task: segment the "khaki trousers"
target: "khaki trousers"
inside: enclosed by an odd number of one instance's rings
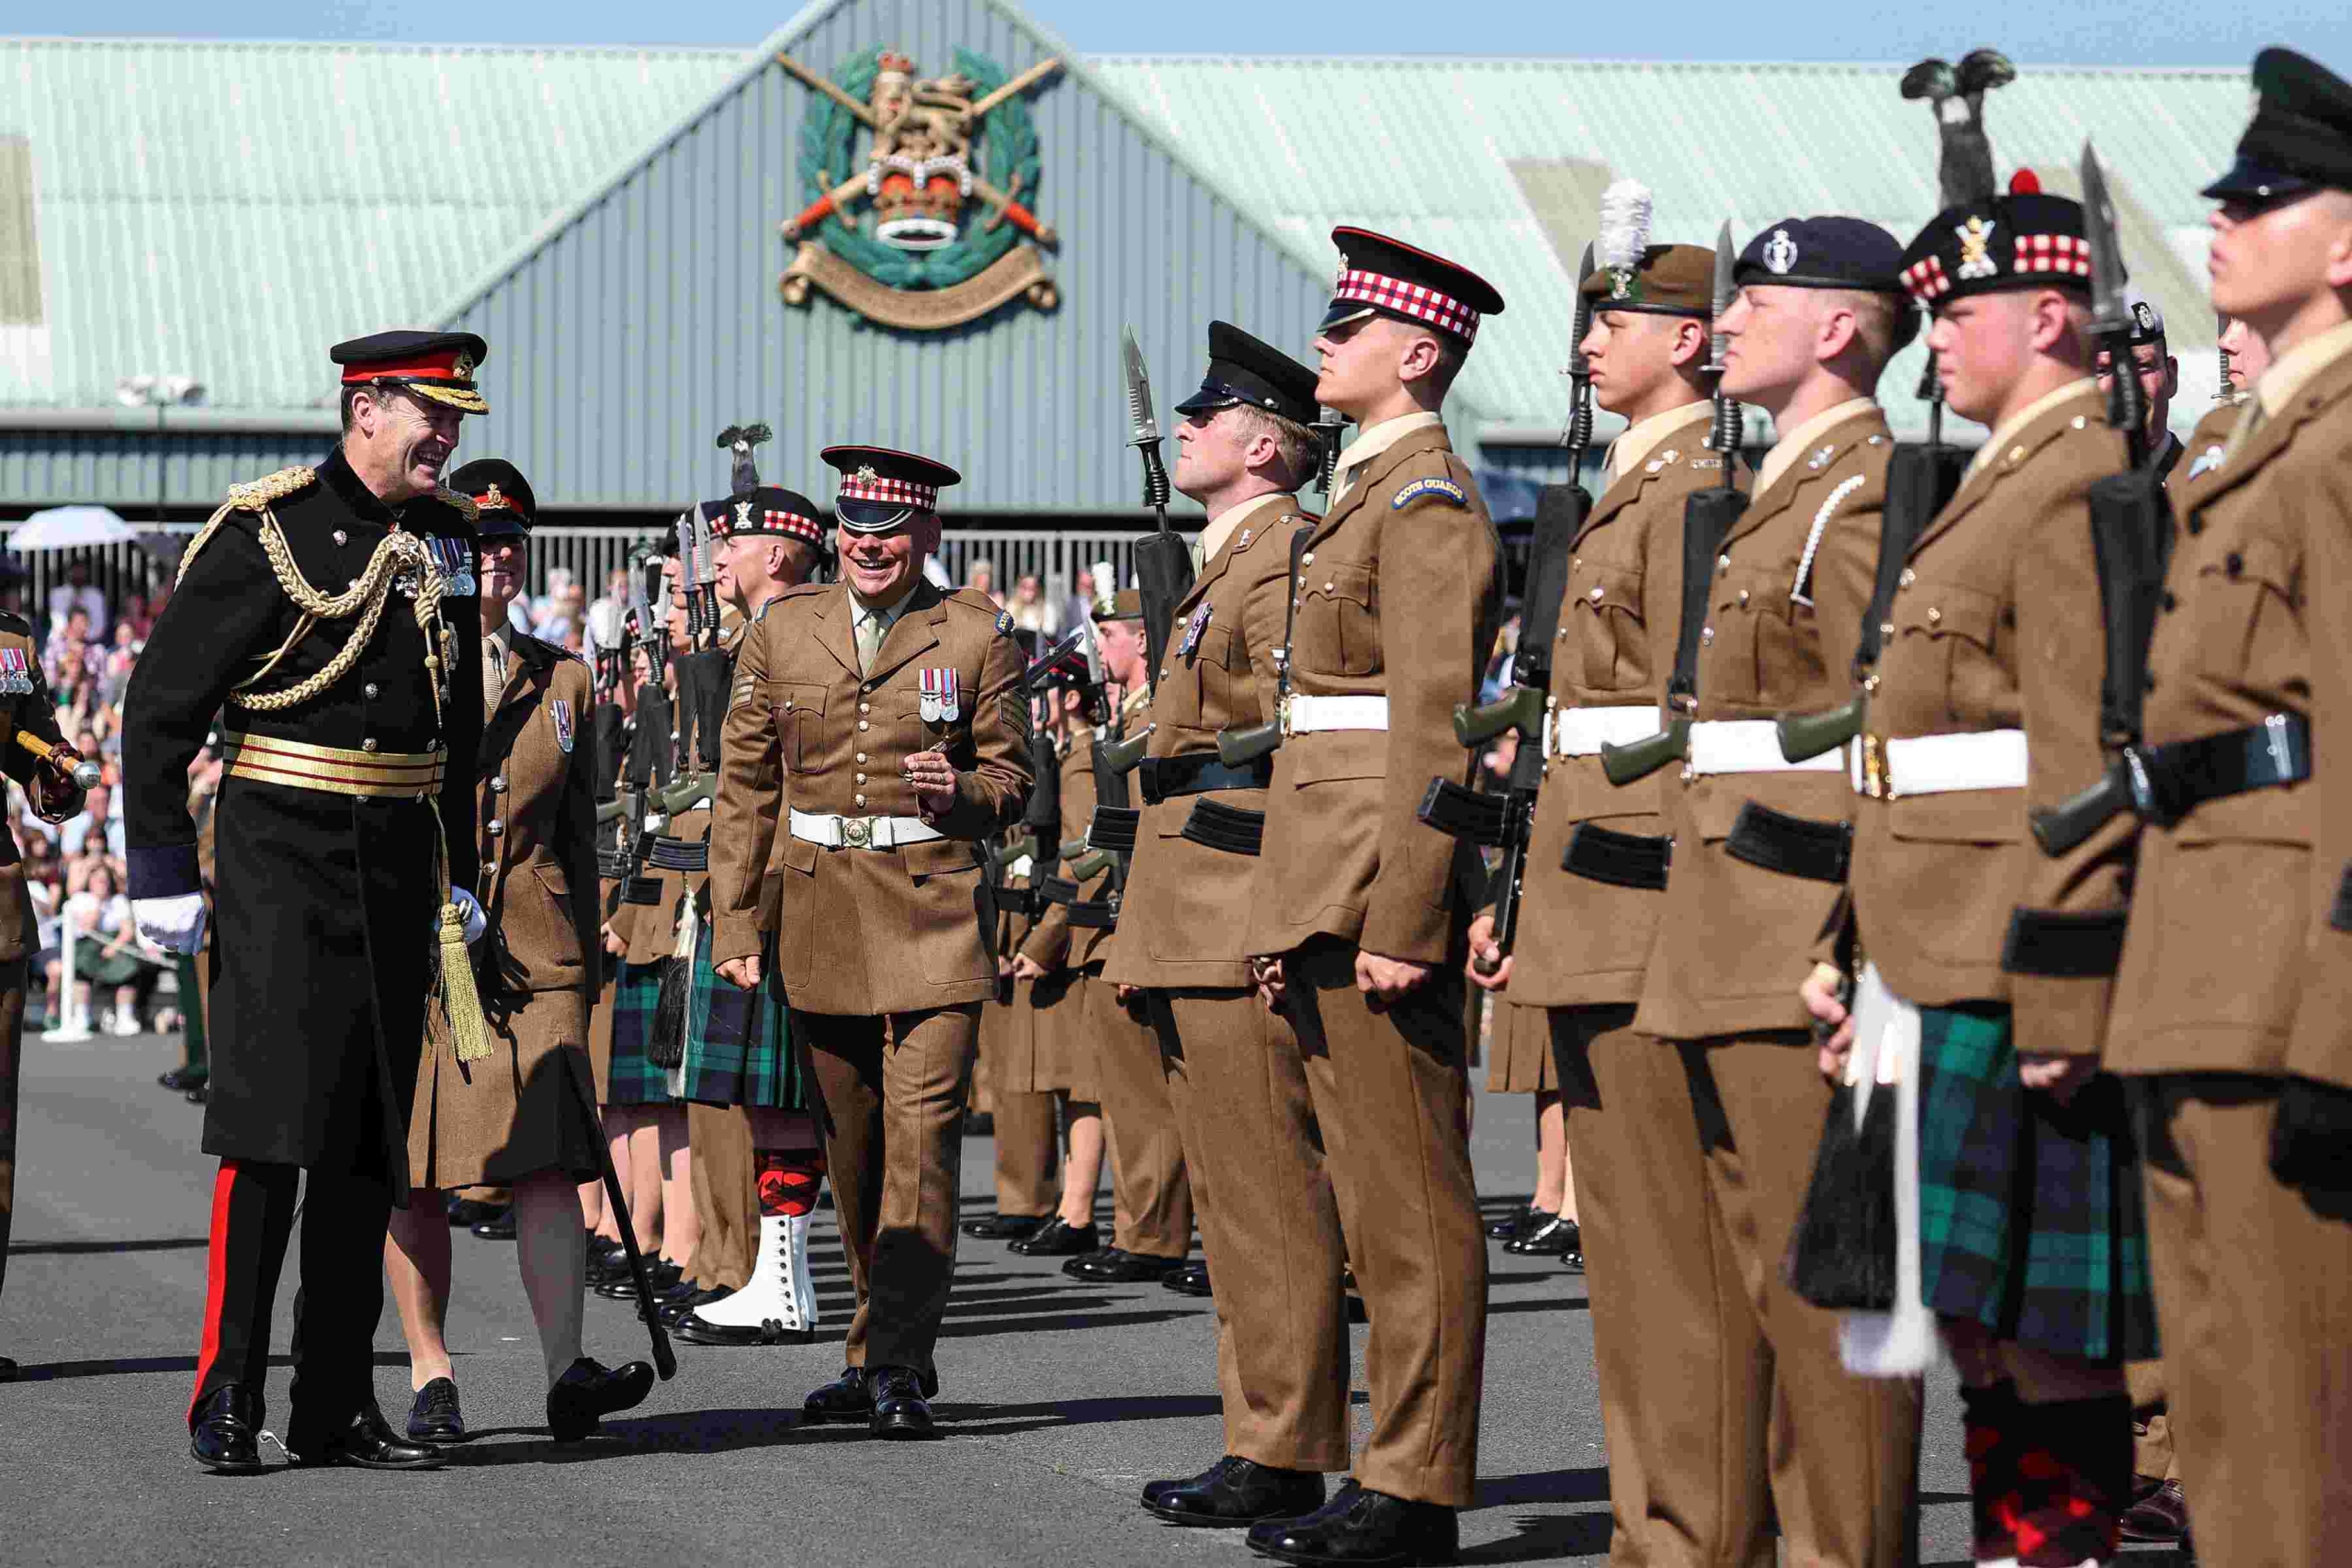
[[[2278,1080],[2220,1074],[2164,1076],[2142,1080],[2141,1103],[2152,1262],[2173,1429],[2201,1562],[2288,1568],[2338,1561],[2352,1535],[2352,1470],[2345,1450],[2352,1427],[2352,1199],[2341,1191],[2317,1195],[2282,1185],[2270,1171],[2267,1154]]]
[[[28,964],[21,958],[0,964],[0,1287],[5,1287],[8,1245],[12,1228],[14,1178],[20,1087],[22,1022]]]
[[[1001,1067],[1012,1022],[1010,1003],[985,1002],[978,1032],[978,1049],[981,1071],[989,1077],[993,1121],[993,1158],[998,1212],[1009,1215],[1040,1217],[1053,1214],[1058,1207],[1060,1184],[1056,1102],[1052,1093],[1007,1087],[1012,1078]]]
[[[2178,1477],[2177,1455],[2170,1426],[2162,1360],[2127,1362],[2125,1370],[2133,1409],[2135,1479],[2145,1481],[2173,1480]]]
[[[1150,991],[1152,1017],[1194,1197],[1218,1314],[1218,1366],[1227,1452],[1277,1468],[1323,1472],[1345,1470],[1349,1457],[1349,1353],[1342,1275],[1346,1261],[1338,1210],[1312,1110],[1305,1064],[1288,1021],[1266,1010],[1252,989],[1188,989]]]
[[[738,1290],[747,1283],[755,1262],[759,1237],[757,1180],[748,1114],[741,1107],[687,1104],[693,1198],[700,1226],[700,1237],[686,1273],[699,1288]]]
[[[1761,1540],[1773,1505],[1791,1562],[1849,1568],[1916,1562],[1915,1490],[1920,1432],[1921,1386],[1917,1380],[1852,1378],[1838,1360],[1837,1314],[1813,1307],[1786,1286],[1781,1267],[1804,1206],[1831,1089],[1820,1076],[1808,1033],[1797,1030],[1683,1043],[1679,1048],[1713,1199],[1709,1215],[1736,1268],[1737,1298],[1752,1322],[1741,1341],[1756,1350],[1724,1366],[1728,1408],[1747,1408],[1767,1423],[1746,1438],[1761,1448],[1771,1495],[1735,1494],[1728,1501],[1731,1531]],[[1753,1475],[1753,1466],[1735,1466],[1733,1473]]]
[[[809,1051],[839,1223],[858,1304],[845,1341],[848,1366],[906,1366],[929,1373],[954,1270],[963,1119],[975,1056],[978,1002],[877,1017],[813,1014],[792,1010],[790,1027]]]
[[[1182,1258],[1190,1251],[1194,1220],[1193,1199],[1157,1039],[1138,1003],[1123,1006],[1117,999],[1117,987],[1101,978],[1101,965],[1091,965],[1082,987],[1085,1030],[1096,1051],[1097,1085],[1113,1175],[1116,1217],[1113,1246],[1155,1258]]]
[[[1631,1004],[1547,1010],[1571,1145],[1576,1154],[1577,1210],[1610,1474],[1612,1522],[1611,1562],[1622,1568],[1722,1568],[1774,1562],[1770,1541],[1758,1542],[1749,1515],[1769,1486],[1761,1450],[1762,1412],[1736,1404],[1728,1391],[1744,1385],[1763,1351],[1754,1319],[1741,1301],[1737,1265],[1717,1220],[1705,1160],[1694,1138],[1688,1082],[1672,1049],[1630,1027],[1636,1009]]]
[[[1363,1486],[1403,1498],[1460,1507],[1473,1501],[1486,1329],[1487,1257],[1468,1150],[1464,980],[1447,965],[1396,1004],[1375,1012],[1355,985],[1353,944],[1318,937],[1284,956],[1288,1002],[1346,1244],[1370,1317],[1366,1360],[1372,1411],[1372,1434],[1352,1475]]]

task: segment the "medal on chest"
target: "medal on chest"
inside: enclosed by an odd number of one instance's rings
[[[444,578],[444,593],[459,597],[469,597],[477,594],[480,590],[472,570],[473,558],[469,541],[452,536],[432,536],[427,540],[435,567]]]
[[[1190,661],[1198,647],[1203,634],[1213,614],[1213,604],[1204,600],[1187,621],[1183,637],[1178,650],[1178,657]]]
[[[918,670],[920,690],[921,717],[926,723],[953,723],[960,715],[958,674],[955,669],[930,667]]]
[[[0,694],[31,695],[34,690],[26,649],[17,648],[0,648]]]
[[[571,705],[568,699],[554,698],[550,700],[550,712],[557,741],[560,750],[568,755],[573,751],[575,740],[574,720]]]

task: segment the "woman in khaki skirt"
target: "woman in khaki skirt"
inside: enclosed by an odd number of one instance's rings
[[[480,899],[492,922],[492,940],[478,945],[477,974],[492,1036],[487,1058],[460,1062],[444,1027],[429,1028],[410,1122],[411,1206],[394,1213],[386,1250],[387,1269],[411,1354],[415,1402],[407,1427],[413,1438],[451,1442],[466,1436],[443,1329],[450,1285],[450,1238],[440,1191],[499,1183],[514,1189],[520,1267],[548,1373],[548,1426],[558,1441],[586,1437],[602,1416],[639,1404],[654,1381],[652,1369],[640,1361],[610,1371],[580,1353],[587,1251],[576,1184],[602,1171],[587,1036],[599,965],[590,672],[584,663],[512,627],[507,611],[523,584],[533,506],[530,488],[511,464],[490,458],[464,466],[448,481],[477,502],[485,721],[479,762]]]

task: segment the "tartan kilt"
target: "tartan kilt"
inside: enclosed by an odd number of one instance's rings
[[[667,1073],[647,1057],[659,1000],[662,970],[661,963],[639,964],[620,961],[612,994],[613,1021],[610,1067],[604,1103],[612,1106],[659,1106],[678,1103],[669,1092]]]
[[[707,1105],[803,1111],[809,1108],[797,1057],[790,1047],[786,1009],[771,997],[765,986],[747,993],[718,976],[711,961],[713,928],[707,920],[699,923],[687,1001],[682,1099]]]
[[[1938,1315],[1976,1322],[2007,1341],[2098,1362],[2152,1359],[2158,1351],[2139,1156],[2121,1081],[2110,1074],[2097,1075],[2066,1106],[2022,1086],[2006,1005],[1921,1007],[1919,1182],[1923,1299]]]

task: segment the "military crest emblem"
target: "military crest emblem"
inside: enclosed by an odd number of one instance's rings
[[[799,135],[799,172],[809,205],[780,225],[783,238],[798,248],[779,283],[786,303],[801,307],[820,289],[861,316],[905,331],[939,331],[972,321],[1020,299],[1043,310],[1057,308],[1059,291],[1045,269],[1042,248],[1057,246],[1059,236],[1034,210],[1041,168],[1036,130],[1024,95],[1061,69],[1057,56],[1013,74],[989,57],[958,47],[947,73],[926,76],[910,54],[880,47],[851,57],[826,77],[786,53],[777,62],[811,90]]]
[[[1962,260],[1956,275],[1962,280],[1974,280],[1997,276],[1998,266],[1989,250],[1997,223],[1973,213],[1965,223],[1955,227],[1954,232],[1962,247]]]
[[[1767,268],[1776,276],[1784,276],[1792,270],[1798,259],[1799,249],[1784,227],[1776,231],[1762,251],[1762,259]]]
[[[960,716],[960,695],[957,671],[951,667],[926,667],[918,671],[921,716],[923,722],[933,724],[953,723]]]
[[[557,741],[560,750],[568,755],[573,751],[575,741],[575,728],[573,713],[570,700],[562,698],[552,698],[550,702],[550,714]]]

